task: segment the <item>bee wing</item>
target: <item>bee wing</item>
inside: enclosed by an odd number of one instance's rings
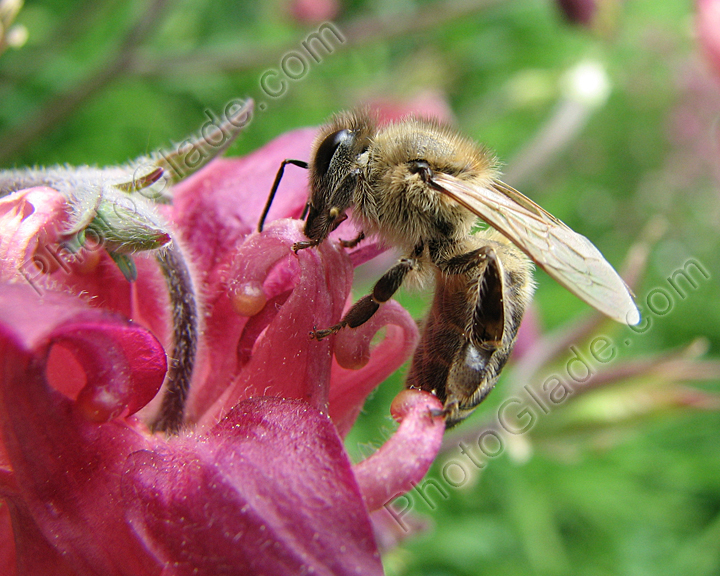
[[[626,284],[593,244],[585,237],[577,233],[515,189],[497,180],[493,180],[487,187],[460,180],[452,176],[436,173],[431,181],[436,189],[454,200],[478,216],[509,239],[560,284],[587,303],[618,322],[634,325],[640,322],[640,315]]]

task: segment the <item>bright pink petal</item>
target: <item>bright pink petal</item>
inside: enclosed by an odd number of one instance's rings
[[[382,97],[374,99],[369,102],[370,107],[377,111],[381,122],[391,122],[400,120],[409,115],[414,115],[427,118],[432,118],[444,123],[451,124],[455,121],[455,116],[448,102],[445,94],[438,90],[424,90],[407,99],[395,99],[387,97]]]
[[[350,287],[352,268],[385,250],[370,240],[349,251],[350,261],[331,239],[318,247],[293,254],[290,249],[293,242],[304,240],[299,222],[280,224],[279,216],[299,216],[308,197],[307,172],[289,164],[265,224],[264,234],[253,233],[280,163],[285,158],[307,159],[316,130],[306,129],[288,133],[243,159],[216,161],[177,187],[171,215],[192,257],[196,283],[201,290],[204,325],[188,408],[189,419],[208,426],[240,400],[255,395],[272,395],[305,399],[325,411],[331,343],[309,341],[309,332],[316,327],[327,327],[338,321]],[[352,424],[366,394],[409,355],[407,330],[389,329],[393,333],[377,351],[377,359],[359,375],[350,378],[350,383],[362,382],[363,386],[353,392],[352,414],[346,419],[346,428]],[[333,235],[352,239],[357,231],[346,222]],[[409,318],[389,322],[409,327]],[[337,413],[349,410],[349,402],[343,402]],[[378,331],[377,322],[365,330]],[[397,334],[403,344],[392,341]]]
[[[5,502],[0,502],[0,573],[9,576],[15,576],[16,572],[16,560],[15,545],[11,520],[8,504]]]
[[[167,344],[167,290],[152,256],[140,254],[134,257],[139,271],[139,279],[135,285],[129,283],[101,246],[88,245],[74,254],[62,245],[62,234],[67,224],[67,204],[63,194],[46,186],[17,191],[0,200],[0,279],[28,284],[41,296],[49,290],[64,290],[84,297],[93,306],[135,318],[151,329]],[[143,295],[133,302],[133,294]]]
[[[356,267],[369,261],[382,254],[388,250],[388,247],[383,245],[378,242],[370,242],[366,241],[354,249],[350,250],[349,253],[353,266]]]
[[[265,395],[303,399],[323,411],[327,410],[328,393],[332,355],[332,340],[314,341],[309,336],[313,328],[332,325],[339,318],[350,288],[352,269],[349,258],[335,243],[327,242],[314,249],[302,250],[296,254],[290,249],[293,243],[304,239],[299,221],[281,220],[270,224],[264,233],[251,236],[237,252],[236,261],[230,274],[234,280],[229,286],[229,291],[240,290],[244,285],[262,286],[267,302],[263,311],[249,318],[244,324],[235,349],[228,352],[236,355],[239,373],[232,383],[216,378],[207,381],[191,400],[191,414],[202,414],[201,424],[206,428],[239,401],[248,397]],[[223,333],[218,333],[217,340],[224,338]],[[212,333],[207,336],[212,342]]]
[[[82,367],[86,383],[75,398],[77,407],[90,421],[103,422],[133,414],[146,405],[157,393],[163,381],[167,366],[165,354],[152,335],[130,324],[98,324],[95,318],[88,322],[80,320],[64,325],[61,333],[54,337],[53,343],[71,354]],[[68,377],[62,366],[56,366],[50,361],[47,368],[47,379],[60,390],[63,384],[55,372]]]
[[[303,402],[266,398],[243,401],[205,437],[188,436],[172,443],[166,453],[138,452],[131,457],[123,476],[123,495],[129,520],[156,556],[173,561],[174,574],[258,574],[284,576],[290,574],[346,575],[355,574],[383,574],[367,513],[342,444],[330,420]]]
[[[48,576],[75,576],[77,573],[58,550],[54,549],[38,527],[24,502],[18,498],[7,497],[4,504],[8,515],[8,523],[12,520],[12,526],[8,525],[11,550],[2,551],[8,553],[0,562],[3,576]]]
[[[166,284],[151,253],[135,255],[139,281],[129,284],[106,254],[98,250],[90,260],[48,268],[40,294],[28,285],[0,286],[0,496],[8,503],[0,520],[0,563],[18,555],[18,574],[114,574],[255,573],[382,574],[364,499],[374,505],[404,491],[423,476],[437,448],[438,420],[429,417],[429,407],[438,408],[436,399],[400,402],[403,421],[397,434],[380,452],[359,466],[362,496],[336,430],[347,433],[368,392],[406,359],[418,338],[415,322],[392,301],[365,325],[317,343],[309,332],[338,322],[350,292],[353,266],[383,251],[370,240],[349,251],[332,241],[294,254],[291,244],[304,239],[301,222],[282,219],[299,215],[307,199],[307,172],[289,165],[262,235],[253,231],[282,158],[307,159],[315,129],[288,133],[247,158],[214,162],[177,188],[175,206],[166,209],[176,240],[190,266],[198,296],[202,332],[188,413],[201,424],[191,433],[169,441],[151,436],[131,414],[148,404],[163,380],[170,311]],[[51,189],[35,189],[14,195],[13,203],[0,204],[1,252],[8,257],[7,273],[17,279],[17,266],[36,256],[40,247],[57,242],[65,214],[64,198]],[[370,350],[372,335],[386,325],[386,338]],[[357,234],[345,224],[333,236],[351,239]],[[15,545],[8,545],[7,516],[12,518]]]
[[[356,329],[348,329],[340,332],[336,337],[334,353],[336,361],[333,365],[330,395],[330,414],[338,429],[339,434],[343,437],[349,432],[359,413],[367,396],[406,361],[416,346],[419,339],[419,332],[416,323],[405,309],[396,302],[391,300],[383,305],[377,313],[367,322]],[[382,341],[371,348],[370,344],[377,331],[386,326],[385,336]]]
[[[66,201],[61,193],[46,187],[38,187],[17,192],[0,199],[0,272],[0,279],[7,281],[25,280],[29,283],[56,269],[60,263],[53,253],[46,250],[46,246],[55,244],[66,221]]]
[[[79,300],[63,294],[46,293],[42,300],[27,286],[0,286],[0,360],[2,364],[0,388],[0,420],[3,440],[16,482],[17,497],[7,496],[19,511],[25,508],[43,536],[78,574],[158,574],[158,566],[116,511],[120,496],[117,479],[126,453],[148,446],[148,440],[121,419],[102,424],[92,423],[78,404],[48,384],[46,366],[49,350],[57,343],[77,345],[82,332],[92,326],[98,335],[104,326],[110,329],[102,343],[107,349],[95,351],[122,363],[115,368],[128,379],[142,374],[141,380],[119,388],[114,374],[100,361],[89,362],[86,356],[76,358],[91,379],[88,384],[93,391],[105,387],[122,398],[126,406],[138,405],[133,395],[148,396],[147,388],[157,391],[165,371],[154,370],[155,378],[148,378],[146,357],[164,354],[162,348],[145,330],[109,313],[90,309]],[[44,544],[36,541],[31,549],[44,549]],[[28,532],[23,537],[34,536]]]
[[[445,428],[444,419],[440,416],[433,416],[432,412],[442,410],[442,403],[436,397],[428,393],[416,390],[404,390],[394,400],[392,409],[393,415],[401,420],[400,425],[395,433],[376,453],[354,466],[354,472],[369,511],[376,510],[396,497],[408,491],[424,477],[440,449]]]
[[[276,174],[282,161],[287,158],[307,160],[317,129],[308,128],[287,133],[255,152],[242,158],[214,160],[204,169],[176,186],[170,218],[180,231],[180,235],[193,251],[195,265],[209,291],[213,294],[223,282],[221,274],[223,267],[233,260],[237,248],[246,236],[255,230]],[[280,189],[275,198],[267,222],[286,217],[299,217],[307,200],[307,170],[287,165]]]

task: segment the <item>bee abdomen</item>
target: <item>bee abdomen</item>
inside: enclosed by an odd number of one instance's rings
[[[511,246],[486,237],[476,237],[468,247],[474,249],[440,262],[440,269],[434,301],[407,379],[407,387],[418,388],[434,393],[443,401],[447,428],[455,425],[467,416],[493,389],[514,345],[520,321],[533,290],[530,263]]]

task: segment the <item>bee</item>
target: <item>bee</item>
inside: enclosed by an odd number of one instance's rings
[[[572,293],[613,319],[634,326],[641,318],[626,284],[593,244],[519,192],[499,180],[497,161],[490,152],[452,129],[434,121],[413,117],[382,126],[365,110],[340,113],[322,127],[312,147],[309,162],[287,159],[281,164],[258,227],[260,232],[287,163],[308,169],[311,193],[303,215],[306,240],[293,245],[295,252],[321,244],[347,217],[349,209],[361,232],[357,238],[342,243],[350,247],[372,234],[404,255],[375,284],[371,293],[358,300],[335,326],[312,331],[311,337],[319,341],[344,329],[360,327],[407,281],[435,280],[434,299],[410,368],[405,387],[430,391],[443,402],[442,414],[449,428],[467,417],[493,388],[514,346],[521,319],[533,295],[532,261]],[[472,233],[479,217],[489,228]]]

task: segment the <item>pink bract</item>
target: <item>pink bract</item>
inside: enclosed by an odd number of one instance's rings
[[[281,159],[306,158],[315,130],[290,132],[245,158],[215,161],[176,188],[174,204],[165,211],[170,229],[190,268],[201,315],[201,332],[187,413],[191,426],[170,439],[149,431],[166,368],[171,312],[164,280],[151,253],[135,254],[139,280],[129,284],[104,251],[71,253],[57,246],[66,216],[64,196],[49,188],[32,188],[0,199],[0,359],[3,369],[0,385],[0,497],[0,566],[5,574],[297,574],[382,574],[369,513],[422,478],[438,449],[445,425],[429,411],[442,407],[435,397],[419,392],[406,393],[397,413],[401,428],[375,456],[353,468],[342,445],[368,393],[408,358],[418,338],[416,324],[399,305],[390,302],[365,326],[319,343],[308,338],[311,328],[335,323],[349,303],[353,267],[379,251],[370,245],[349,254],[332,240],[296,254],[289,247],[303,237],[298,217],[307,197],[305,172],[289,169],[263,234],[253,231]],[[40,271],[34,255],[49,246],[56,264]],[[385,339],[371,347],[372,336],[385,326]]]

